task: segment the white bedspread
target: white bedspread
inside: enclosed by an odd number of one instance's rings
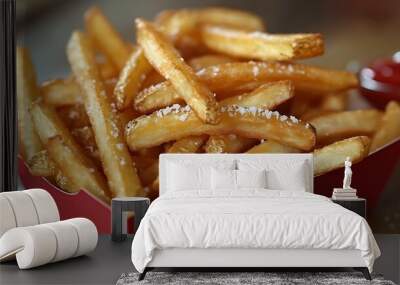
[[[190,191],[167,193],[153,202],[141,223],[134,238],[132,246],[132,261],[136,269],[141,273],[151,260],[155,249],[176,248],[242,248],[339,249],[359,249],[367,266],[371,272],[374,261],[380,255],[380,251],[373,236],[370,228],[365,219],[354,213],[341,207],[322,196],[304,192],[248,189],[232,192],[221,192],[217,197],[206,192]]]

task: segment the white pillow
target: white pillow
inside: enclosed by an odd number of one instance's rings
[[[187,166],[180,164],[173,163],[169,163],[168,166],[167,187],[168,191],[181,191],[197,189],[211,189],[211,167],[201,166]]]
[[[243,160],[238,160],[238,166],[239,170],[266,170],[267,189],[278,190],[303,191],[307,191],[308,189],[312,189],[312,177],[311,170],[306,162],[307,161],[284,160],[270,159],[266,160],[257,159],[249,161]]]
[[[265,170],[236,170],[236,177],[237,187],[238,189],[243,188],[267,188],[267,171]]]
[[[306,192],[308,181],[305,169],[306,168],[304,163],[294,164],[293,168],[283,170],[273,169],[267,171],[267,181],[268,181],[267,185],[269,189],[277,190],[281,190],[300,191]]]
[[[224,169],[220,169],[212,168],[212,180],[211,178],[212,184],[212,189],[215,190],[221,189],[228,190],[236,190],[236,170]]]

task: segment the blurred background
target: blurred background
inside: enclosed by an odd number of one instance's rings
[[[34,0],[17,0],[18,38],[19,43],[29,48],[38,72],[39,81],[67,75],[69,71],[65,53],[65,46],[73,29],[83,29],[83,13],[90,5],[98,5],[110,19],[126,39],[134,41],[133,20],[138,16],[151,20],[160,10],[186,7],[225,6],[249,10],[263,17],[267,25],[267,30],[272,33],[319,32],[324,35],[326,43],[326,51],[324,56],[310,60],[316,64],[336,68],[347,68],[355,70],[359,64],[363,65],[378,57],[391,56],[395,51],[400,49],[400,1],[396,0],[327,0],[323,1],[315,0],[301,1],[283,0],[174,0]]]

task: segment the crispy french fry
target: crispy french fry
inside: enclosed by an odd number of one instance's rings
[[[58,170],[55,175],[51,180],[52,181],[54,181],[55,185],[56,185],[63,190],[68,192],[71,193],[79,192],[80,191],[80,187],[79,186],[75,184],[59,170]]]
[[[302,152],[299,149],[280,144],[276,141],[268,140],[266,141],[261,143],[253,147],[249,150],[248,149],[247,153],[296,153]]]
[[[204,135],[201,135],[197,136],[192,136],[184,138],[178,140],[168,149],[167,153],[194,153],[198,152],[201,147],[206,141],[208,136]]]
[[[35,176],[39,176],[50,177],[54,176],[57,172],[57,168],[53,161],[50,159],[47,150],[42,150],[32,156],[32,158],[27,162],[29,166],[30,173]]]
[[[107,186],[102,173],[97,171],[89,161],[83,154],[83,153],[63,140],[59,135],[48,139],[46,147],[51,157],[65,176],[70,180],[75,182],[75,184],[87,190],[95,196],[108,204],[110,203],[110,197],[105,190]]]
[[[355,88],[359,83],[355,75],[347,72],[323,69],[315,67],[292,63],[278,62],[236,62],[234,63],[227,63],[209,67],[199,70],[196,74],[203,83],[216,93],[219,99],[231,96],[238,92],[247,92],[267,82],[283,80],[291,80],[297,90],[310,93],[322,94]],[[135,99],[135,108],[140,111],[141,108],[146,109],[153,105],[158,106],[168,106],[179,102],[182,100],[177,92],[175,91],[170,82],[163,82],[157,85],[141,91]]]
[[[98,7],[91,7],[85,14],[85,25],[86,29],[96,45],[111,61],[119,70],[123,68],[130,55],[130,49],[126,42],[122,38],[110,22],[103,13]]]
[[[46,82],[42,84],[41,89],[41,94],[45,102],[56,107],[66,106],[80,104],[83,102],[80,92],[79,86],[76,83],[74,79],[70,78],[68,79],[57,79]]]
[[[372,152],[385,145],[391,142],[400,137],[400,104],[394,101],[390,101],[387,105],[384,115],[382,117],[381,121],[377,130],[372,138],[371,147],[370,151]]]
[[[369,148],[370,144],[370,139],[365,136],[358,136],[338,141],[319,149],[314,150],[314,175],[317,176],[328,172],[336,169],[344,167],[344,162],[348,156],[352,162],[352,163],[356,163],[360,161],[368,155]]]
[[[53,109],[41,102],[37,102],[32,107],[30,111],[38,134],[42,143],[46,148],[50,157],[55,163],[60,171],[75,185],[90,192],[103,200],[107,202],[111,196],[105,179],[101,172],[97,168],[95,164],[88,158],[69,132],[67,128]],[[70,168],[68,163],[75,164],[81,164],[80,168]],[[49,142],[56,137],[58,138],[55,148],[52,147],[54,144]],[[82,180],[80,177],[82,174]]]
[[[205,134],[213,135],[228,134],[236,134],[245,137],[261,139],[267,139],[278,140],[284,144],[304,150],[312,150],[315,144],[315,132],[312,126],[304,124],[293,117],[280,116],[278,112],[273,112],[253,107],[225,106],[221,107],[221,122],[215,125],[205,124],[194,115],[189,106],[181,107],[177,105],[160,110],[148,116],[143,116],[129,123],[126,128],[126,138],[129,146],[132,151],[143,148],[159,145],[166,142],[179,139],[190,136]]]
[[[104,84],[101,80],[99,72],[96,66],[94,53],[90,46],[90,43],[83,33],[78,32],[74,32],[69,41],[67,48],[67,53],[70,64],[74,74],[80,86],[84,100],[85,107],[91,123],[102,162],[104,171],[107,177],[110,188],[115,196],[136,196],[141,194],[142,190],[138,176],[123,138],[123,134],[120,129],[120,123],[117,116],[113,111],[105,90]]]
[[[158,158],[156,161],[147,167],[142,169],[138,169],[138,173],[142,184],[144,185],[148,185],[154,181],[158,176]]]
[[[185,64],[183,60],[167,39],[151,24],[137,18],[136,23],[139,43],[142,47],[146,56],[149,61],[158,71],[162,75],[169,80],[174,88],[187,103],[188,105],[192,107],[198,116],[206,123],[214,124],[218,122],[218,105],[212,93],[205,85],[201,84],[191,68]]]
[[[259,140],[251,138],[241,137],[236,136],[238,135],[232,134],[227,135],[214,135],[210,137],[205,146],[205,151],[208,153],[239,153],[247,150],[256,144]]]
[[[33,65],[28,52],[25,48],[18,47],[16,51],[16,61],[17,83],[18,128],[19,148],[19,152],[26,161],[28,161],[37,153],[43,149],[42,145],[33,125],[31,116],[29,112],[29,108],[33,101],[39,98],[40,94],[36,81],[36,77]]]
[[[122,70],[114,90],[114,94],[116,103],[119,110],[123,110],[131,106],[132,101],[138,92],[147,75],[154,69],[150,64],[146,58],[142,49],[138,48],[130,57],[125,65]]]
[[[236,96],[225,99],[220,102],[220,106],[236,105],[246,107],[252,107],[252,106],[263,109],[273,109],[293,96],[293,88],[290,81],[280,81],[278,82],[273,82],[262,85],[250,93]],[[244,151],[256,144],[258,140],[236,136],[237,135],[232,134],[228,135],[218,135],[210,136],[205,147],[206,152],[211,153],[235,153]]]
[[[212,50],[238,58],[251,59],[266,61],[271,60],[288,60],[309,58],[323,54],[324,50],[324,43],[321,34],[289,34],[285,35],[275,34],[269,34],[258,32],[248,32],[222,27],[206,25],[202,28],[201,33],[202,39],[205,45]]]
[[[195,71],[197,71],[203,68],[216,65],[226,63],[233,62],[236,60],[232,58],[224,55],[212,54],[207,54],[205,55],[196,57],[189,60],[188,63]]]
[[[245,30],[252,31],[265,31],[265,26],[262,19],[256,15],[251,13],[229,8],[219,7],[209,7],[201,10],[200,21],[207,24],[217,25],[229,27]]]
[[[370,135],[375,132],[379,124],[382,115],[380,111],[373,109],[368,110],[360,110],[339,112],[318,117],[309,121],[316,129],[317,137],[317,145],[323,145],[346,138],[361,135]]]

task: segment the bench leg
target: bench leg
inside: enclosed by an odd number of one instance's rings
[[[362,272],[366,280],[372,280],[371,276],[367,267],[358,267],[353,269],[356,269],[354,270],[360,271]]]
[[[140,281],[144,279],[146,274],[148,270],[146,267],[143,272],[139,274],[138,281]]]

